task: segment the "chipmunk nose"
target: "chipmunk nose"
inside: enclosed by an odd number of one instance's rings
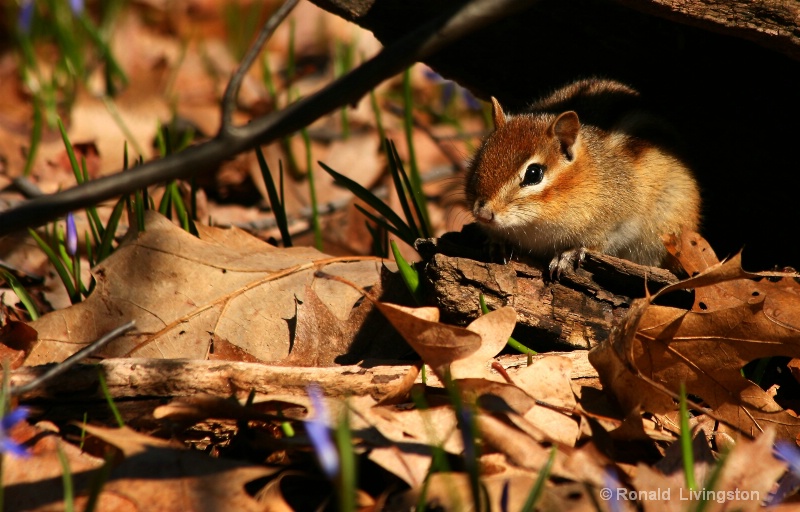
[[[491,223],[494,219],[494,213],[492,209],[487,205],[485,200],[477,200],[473,209],[473,213],[477,221],[484,223]]]

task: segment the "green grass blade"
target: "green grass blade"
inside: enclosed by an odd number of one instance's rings
[[[0,274],[5,280],[20,300],[28,313],[31,320],[37,320],[40,315],[34,302],[24,287],[14,275],[4,269],[0,269]]]
[[[383,124],[382,120],[382,116],[374,89],[370,91],[370,102],[375,120],[376,126],[378,133],[379,140],[381,141],[381,147],[385,149],[385,142],[384,142],[387,138],[385,130]]]
[[[421,237],[421,232],[415,221],[409,202],[410,189],[404,186],[403,180],[405,173],[401,171],[403,165],[395,157],[394,146],[387,138],[384,142],[390,174],[395,186],[396,193],[407,221],[407,224],[414,233],[415,239]]]
[[[71,168],[78,184],[80,185],[84,182],[82,173],[74,152],[74,149],[70,141],[63,123],[59,117],[57,120],[58,127],[67,153]]]
[[[256,147],[255,151],[260,169],[266,186],[269,203],[276,221],[277,226],[281,234],[282,242],[284,247],[292,247],[291,236],[289,232],[285,206],[280,197],[271,172],[260,147]],[[282,167],[280,171],[282,183]]]
[[[62,470],[62,480],[64,496],[64,508],[65,512],[74,512],[74,492],[73,481],[68,459],[61,444],[57,444],[57,454]]]
[[[427,238],[431,238],[431,232],[428,225],[427,203],[424,197],[424,192],[419,188],[415,188],[404,168],[400,157],[394,144],[390,142],[390,148],[398,168],[398,173],[402,179],[407,191],[410,193],[413,206],[414,206],[419,224],[416,228],[418,232],[418,237]]]
[[[340,461],[340,470],[338,486],[339,500],[339,506],[338,510],[345,512],[356,511],[357,469],[349,418],[349,407],[346,403],[335,432],[336,442],[338,448]]]
[[[168,187],[167,192],[172,195],[171,201],[173,205],[179,222],[183,230],[190,233],[191,231],[189,224],[189,216],[179,189],[178,183],[173,181]]]
[[[89,263],[91,269],[95,264],[93,245],[92,244],[88,232],[84,232],[85,238],[85,244],[87,255],[87,260]]]
[[[689,426],[689,417],[686,394],[685,383],[681,382],[680,389],[680,402],[679,406],[680,436],[681,450],[686,484],[689,490],[697,490],[697,485],[694,472],[694,456],[692,446],[692,439],[691,430]]]
[[[420,306],[424,304],[420,282],[419,272],[412,265],[407,262],[400,252],[395,242],[391,241],[390,243],[392,252],[399,271],[403,280],[415,301]]]
[[[40,248],[48,257],[66,288],[69,296],[73,304],[79,302],[79,298],[73,285],[70,274],[63,262],[56,254],[53,250],[34,230],[29,228],[29,232]]]
[[[388,258],[388,251],[385,242],[386,238],[386,230],[381,226],[374,226],[369,222],[365,221],[365,226],[372,238],[372,251],[374,255],[383,258]]]
[[[420,223],[424,224],[426,232],[431,232],[430,221],[427,215],[427,202],[423,193],[421,176],[418,167],[413,139],[413,102],[411,80],[410,67],[404,73],[403,77],[404,117],[404,125],[408,148],[408,152],[410,169],[411,190],[417,201],[421,207],[421,212]]]
[[[112,253],[112,246],[118,226],[125,208],[125,199],[120,199],[115,206],[110,217],[97,252],[97,259],[96,264],[107,258]]]
[[[526,346],[512,337],[508,338],[507,345],[513,349],[523,354],[528,354],[529,356],[538,354],[538,352]],[[481,308],[482,314],[488,314],[489,310],[487,304],[486,304],[484,295],[481,293],[479,296],[479,303]],[[531,363],[530,358],[529,360],[529,366]]]
[[[320,222],[314,174],[313,170],[312,149],[310,138],[307,129],[302,129],[301,133],[304,143],[306,151],[307,174],[309,187],[312,216],[311,218],[316,249],[323,251],[323,240]]]
[[[393,227],[392,231],[405,242],[412,244],[416,239],[413,231],[388,205],[379,199],[371,192],[353,180],[337,172],[322,162],[319,162],[323,169],[333,177],[336,183],[344,187],[353,193],[357,197],[366,203],[386,219],[389,225]]]
[[[521,512],[532,512],[542,495],[545,487],[545,483],[548,479],[555,461],[556,451],[555,445],[551,449],[549,457],[544,467],[540,470],[536,480],[521,510]]]
[[[27,155],[23,172],[24,177],[30,176],[32,169],[42,136],[43,117],[41,101],[37,98],[33,98],[33,123]]]
[[[103,370],[99,367],[97,367],[98,377],[98,381],[100,385],[102,393],[105,398],[114,417],[119,427],[121,428],[125,426],[124,421],[110,393]]]
[[[409,239],[404,239],[402,233],[384,219],[376,216],[371,213],[356,203],[355,208],[370,220],[387,231],[393,234],[402,240],[407,243],[413,243],[414,238],[409,238],[413,242],[408,242]]]
[[[170,182],[165,186],[165,190],[161,200],[159,206],[158,210],[160,214],[172,220],[172,195],[170,187],[175,182]]]

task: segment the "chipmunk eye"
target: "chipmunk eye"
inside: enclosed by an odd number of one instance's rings
[[[542,182],[544,177],[545,167],[540,164],[533,163],[527,166],[525,174],[521,184],[522,187],[536,185]]]

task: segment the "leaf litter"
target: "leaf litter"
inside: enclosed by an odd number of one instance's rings
[[[679,500],[688,493],[676,441],[678,384],[684,382],[692,402],[695,468],[699,480],[711,476],[721,453],[723,462],[713,490],[758,492],[758,498],[708,500],[707,510],[760,508],[787,467],[772,455],[774,438],[795,442],[800,424],[794,410],[780,405],[774,389],[766,391],[741,376],[741,368],[750,361],[775,356],[798,357],[798,285],[792,273],[749,273],[741,270],[739,255],[720,263],[702,238],[671,240],[670,249],[692,277],[633,305],[625,323],[588,356],[599,372],[601,397],[572,378],[574,360],[559,354],[535,356],[531,365],[500,372],[491,364],[513,328],[516,315],[510,307],[497,310],[465,327],[441,325],[436,309],[375,303],[431,370],[422,381],[422,363],[413,366],[391,396],[354,396],[345,401],[328,397],[331,434],[347,410],[366,488],[374,478],[385,485],[358,493],[362,509],[409,509],[422,499],[448,510],[467,510],[471,502],[459,416],[441,382],[452,382],[465,407],[475,407],[482,484],[493,510],[520,510],[553,449],[555,462],[538,508],[549,510],[596,510],[610,481],[630,492],[669,493],[671,499],[638,499],[643,510],[694,510],[699,500]],[[380,261],[336,260],[311,248],[275,249],[237,229],[200,228],[200,239],[189,236],[160,217],[151,216],[145,232],[128,238],[115,255],[93,270],[98,286],[86,302],[45,315],[27,331],[3,338],[29,366],[61,361],[123,320],[137,319],[138,332],[116,341],[102,356],[236,360],[312,366],[337,365],[373,308],[354,288],[314,275],[317,265],[364,288],[380,287]],[[105,453],[116,453],[112,472],[100,495],[98,510],[249,509],[305,510],[329,503],[335,491],[316,469],[303,425],[313,413],[308,397],[274,394],[246,403],[243,397],[186,396],[155,408],[140,432],[87,425],[85,451],[62,439],[51,423],[19,424],[8,435],[29,448],[30,459],[3,458],[5,500],[27,510],[63,509],[58,449],[64,450],[78,491],[76,506],[85,505],[87,483],[103,464]],[[216,42],[190,45],[182,61],[180,46],[130,15],[118,29],[125,43],[114,48],[137,84],[120,95],[118,108],[143,148],[156,132],[151,116],[168,117],[168,94],[160,86],[171,81],[181,111],[208,134],[217,130],[220,77],[209,77],[205,65],[226,76],[235,63]],[[97,148],[90,165],[101,174],[118,169],[122,138],[95,97],[80,91],[69,127],[73,141]],[[378,151],[366,151],[372,139],[357,136],[358,145],[313,143],[315,155],[365,182],[376,182]],[[45,137],[35,172],[46,192],[72,184],[59,140]],[[676,290],[692,290],[695,300],[689,311],[659,305],[658,297]],[[264,88],[248,75],[241,107],[254,111],[263,107]],[[423,169],[443,160],[417,132],[414,139]],[[13,166],[18,167],[25,133],[0,141]],[[251,156],[225,170],[259,178]],[[292,209],[308,202],[303,189],[289,195]],[[231,437],[215,438],[214,424],[229,422]],[[383,353],[396,359],[409,348],[382,346]],[[97,137],[100,116],[107,131],[113,138]],[[276,159],[286,157],[275,144],[266,150]],[[341,192],[323,186],[324,202]],[[299,23],[297,28],[316,33],[315,23]],[[613,503],[622,509],[634,509],[634,500]],[[292,437],[281,429],[289,423],[298,431]],[[209,454],[184,449],[182,445],[201,447]],[[12,79],[0,81],[18,95]],[[354,113],[366,119],[364,101]]]

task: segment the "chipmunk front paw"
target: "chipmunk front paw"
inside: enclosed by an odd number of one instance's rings
[[[556,255],[551,261],[548,266],[551,279],[555,276],[556,280],[560,278],[563,272],[567,270],[573,270],[579,267],[582,262],[584,261],[586,253],[586,248],[580,247],[582,248],[568,250]]]

